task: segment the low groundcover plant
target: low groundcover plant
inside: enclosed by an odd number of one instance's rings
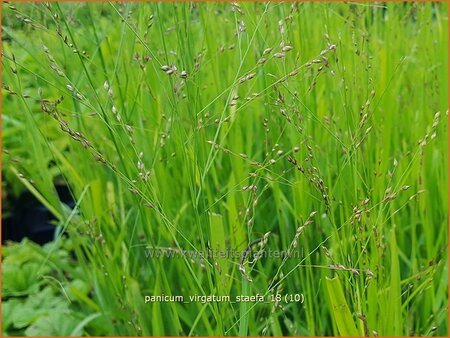
[[[55,239],[36,260],[26,297],[36,300],[46,291],[70,317],[70,326],[37,332],[39,317],[30,317],[19,331],[9,330],[7,334],[156,336],[199,335],[353,336],[448,335],[448,142],[448,26],[447,3],[278,3],[200,3],[74,2],[2,3],[2,162],[3,192],[7,197],[28,189],[54,217]],[[13,296],[3,291],[3,327],[15,328],[7,316]],[[75,201],[70,207],[59,199],[55,184],[67,186]],[[58,264],[54,254],[66,250],[68,264]],[[11,284],[8,269],[3,269],[3,288]],[[16,300],[15,309],[26,307],[26,301]]]

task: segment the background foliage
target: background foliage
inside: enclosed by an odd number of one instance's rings
[[[86,333],[120,335],[447,335],[448,155],[448,24],[447,3],[111,3],[2,3],[2,137],[4,194],[16,194],[28,188],[55,216],[59,235],[54,246],[73,253],[78,279],[88,291],[73,295],[82,315],[71,317],[72,327],[60,327],[54,334]],[[251,295],[304,294],[304,302],[230,303],[144,303],[144,295]],[[253,262],[233,257],[150,257],[147,250],[242,250],[268,233],[263,248],[292,253],[291,257],[260,257]],[[56,290],[27,284],[26,290],[35,303],[45,292],[64,295],[74,282],[67,274],[70,264],[55,264]],[[3,272],[3,311],[12,306],[10,267],[42,282],[45,274],[30,264],[7,267],[5,258]],[[73,210],[61,203],[54,189],[55,182],[69,185],[77,204]],[[27,334],[35,334],[41,319],[27,316]],[[23,327],[9,317],[3,316],[3,330]],[[28,301],[16,301],[13,306],[29,312]],[[64,296],[56,299],[63,309],[69,306]],[[49,259],[40,262],[48,269]]]

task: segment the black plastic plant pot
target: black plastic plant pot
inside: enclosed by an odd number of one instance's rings
[[[12,208],[10,217],[3,220],[2,229],[2,242],[11,241],[19,242],[25,237],[41,245],[49,242],[54,239],[56,228],[54,224],[52,224],[55,219],[53,215],[29,192],[25,191],[15,200],[9,202]],[[60,200],[70,207],[74,207],[74,201],[67,186],[57,185],[56,187]]]

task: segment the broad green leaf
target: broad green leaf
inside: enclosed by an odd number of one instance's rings
[[[345,298],[341,283],[337,276],[331,279],[327,278],[326,283],[330,304],[330,310],[333,320],[336,325],[341,336],[359,336],[360,334],[357,329],[352,315],[349,308],[348,304]]]

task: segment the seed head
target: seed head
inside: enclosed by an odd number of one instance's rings
[[[256,73],[250,73],[240,79],[239,83],[242,83],[255,77]]]
[[[359,271],[357,269],[353,268],[352,267],[351,271],[353,274],[358,276],[359,275]]]

